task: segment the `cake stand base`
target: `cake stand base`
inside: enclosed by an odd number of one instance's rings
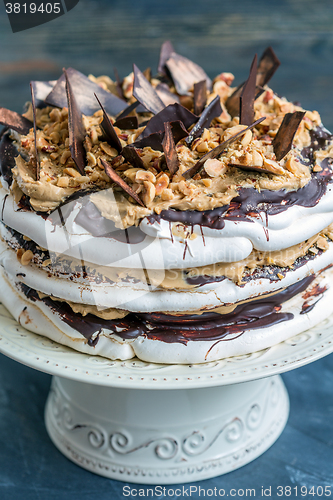
[[[103,476],[128,482],[160,485],[190,482],[212,477],[232,471],[254,460],[270,447],[283,431],[289,412],[289,401],[287,392],[280,376],[227,386],[177,390],[145,390],[104,387],[54,376],[46,407],[45,418],[48,432],[53,442],[65,456],[87,470]]]

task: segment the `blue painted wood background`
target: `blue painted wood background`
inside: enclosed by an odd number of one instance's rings
[[[0,6],[0,105],[20,111],[25,101],[29,99],[29,79],[53,79],[58,77],[63,66],[72,66],[85,73],[112,75],[115,66],[122,77],[130,72],[133,61],[142,69],[149,66],[156,70],[160,45],[166,39],[171,39],[178,52],[201,64],[212,77],[222,71],[233,71],[237,82],[244,80],[255,52],[260,53],[271,44],[283,63],[271,82],[279,94],[300,102],[306,109],[318,109],[327,128],[333,129],[333,5],[331,0],[255,0],[230,1],[218,0],[171,0],[164,2],[153,0],[82,0],[71,12],[52,22],[24,32],[12,34],[2,2]],[[44,405],[51,378],[0,356],[0,500],[62,500],[121,499],[123,484],[93,475],[72,464],[55,449],[45,431],[43,420]],[[260,487],[294,486],[333,486],[333,356],[329,357],[283,376],[291,398],[291,415],[285,431],[277,443],[264,455],[251,464],[230,474],[198,483],[205,488],[256,488],[259,496]],[[289,498],[301,498],[293,493]]]

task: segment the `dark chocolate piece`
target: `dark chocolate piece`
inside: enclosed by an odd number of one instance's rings
[[[104,168],[106,173],[111,180],[119,186],[130,196],[139,204],[144,207],[145,206],[141,200],[131,187],[123,180],[107,162],[102,159],[101,158],[101,162]]]
[[[210,102],[208,106],[204,110],[201,115],[198,121],[192,129],[189,135],[186,140],[187,145],[190,145],[194,139],[200,136],[205,128],[209,128],[212,120],[218,116],[220,116],[222,112],[220,101],[220,97],[216,96],[214,100]]]
[[[165,130],[165,134],[162,143],[164,153],[167,166],[171,174],[174,175],[177,171],[179,167],[179,160],[177,154],[175,143],[173,137],[170,123],[166,122],[164,125]]]
[[[32,85],[35,97],[35,102],[36,108],[42,108],[46,106],[45,101],[45,100],[47,96],[52,90],[55,84],[56,84],[56,80],[52,80],[54,81],[32,81],[31,84]]]
[[[179,98],[175,93],[171,92],[167,84],[165,83],[160,83],[156,86],[155,90],[158,95],[166,107],[167,106],[176,103],[180,103],[180,99]]]
[[[280,62],[276,55],[271,47],[268,47],[263,53],[259,62],[257,73],[256,84],[257,86],[264,87],[272,77],[280,65]]]
[[[118,96],[120,99],[124,99],[124,97],[122,87],[122,83],[119,77],[119,74],[117,68],[113,68],[114,73],[115,75],[116,81],[116,85]]]
[[[264,91],[263,86],[266,85],[273,75],[280,64],[280,62],[277,58],[273,50],[269,46],[262,55],[257,69],[256,84],[255,101]],[[235,90],[228,98],[225,105],[229,113],[232,117],[239,115],[239,105],[240,97],[242,93],[243,87],[246,83],[241,83]]]
[[[206,105],[207,99],[207,85],[206,80],[202,80],[202,81],[194,84],[194,114],[199,115],[201,114],[204,109]]]
[[[257,53],[252,62],[250,70],[249,76],[243,87],[240,97],[240,124],[245,125],[249,125],[253,123],[254,115],[254,105],[256,90],[257,59]]]
[[[291,149],[294,136],[306,112],[296,111],[297,112],[285,114],[284,118],[275,137],[272,142],[274,148],[274,152],[278,161],[282,159]]]
[[[14,130],[23,135],[27,135],[32,127],[33,127],[33,123],[29,120],[21,115],[13,111],[0,107],[0,124],[10,128]]]
[[[99,99],[96,94],[94,94],[103,112],[103,120],[100,125],[103,135],[104,138],[109,145],[115,148],[118,152],[122,152],[122,146],[118,136],[111,121]]]
[[[164,132],[158,132],[156,133],[150,134],[150,135],[134,142],[131,146],[141,149],[145,147],[150,147],[155,150],[163,152],[162,142],[164,136]]]
[[[35,98],[32,84],[30,83],[31,96],[32,100],[33,120],[34,139],[35,153],[35,173],[36,181],[38,181],[40,177],[40,160],[39,153],[37,145],[37,134],[36,115],[36,111]]]
[[[139,125],[138,124],[138,120],[137,116],[126,116],[126,117],[119,119],[118,118],[114,124],[114,126],[119,128],[123,130],[137,129]]]
[[[15,157],[19,156],[19,152],[13,142],[9,137],[9,131],[5,129],[1,132],[0,151],[0,169],[1,177],[6,181],[9,186],[11,185],[13,180],[12,169],[16,164]]]
[[[136,149],[134,145],[133,144],[124,147],[121,154],[125,159],[125,160],[131,164],[135,167],[145,169],[143,162]]]
[[[118,115],[116,119],[119,120],[125,117],[126,117],[140,105],[141,104],[137,101],[128,106]]]
[[[163,148],[162,143],[164,136],[164,130],[163,132],[159,132],[151,134],[143,139],[135,141],[132,145],[137,148],[151,147],[152,149],[163,152]],[[184,125],[181,121],[175,121],[171,123],[171,128],[173,139],[176,144],[182,139],[189,135]]]
[[[176,103],[166,107],[160,112],[151,118],[148,123],[145,129],[138,138],[139,140],[151,134],[158,132],[164,132],[164,123],[167,122],[181,121],[187,130],[194,122],[198,121],[198,117],[181,105]]]
[[[154,114],[159,113],[165,106],[150,83],[143,74],[138,67],[134,63],[133,68],[134,76],[133,95],[144,107]]]
[[[171,75],[177,91],[181,95],[188,95],[189,90],[193,89],[194,84],[205,80],[209,91],[212,87],[212,82],[205,72],[200,66],[186,58],[174,52],[173,52],[167,60],[166,65]]]
[[[103,89],[97,84],[93,82],[87,77],[78,71],[72,68],[68,68],[67,73],[71,81],[72,88],[77,100],[77,103],[82,113],[87,115],[91,115],[100,109],[93,93],[97,93],[107,113],[113,116],[115,116],[125,109],[127,105],[126,102],[113,94]],[[62,75],[46,98],[45,101],[49,104],[62,108],[67,106],[66,92],[65,89],[66,84],[64,75]]]
[[[229,163],[228,165],[231,167],[233,167],[248,171],[253,171],[262,173],[266,173],[276,175],[281,175],[280,173],[271,171],[264,168],[254,166],[250,166],[238,164]]]
[[[183,175],[186,178],[190,178],[201,170],[206,160],[215,158],[219,156],[229,145],[235,141],[240,137],[248,130],[253,128],[263,121],[266,117],[263,117],[258,120],[240,132],[236,134],[227,140],[223,142],[218,146],[207,153],[192,167],[186,171]]]
[[[83,144],[86,133],[82,118],[82,114],[74,95],[69,76],[66,70],[64,70],[64,75],[66,83],[66,89],[68,108],[68,118],[69,140],[69,145],[72,158],[79,172],[84,176],[84,170],[86,163],[86,152]]]
[[[160,52],[160,55],[158,67],[158,73],[163,75],[167,75],[166,68],[166,62],[170,57],[174,50],[172,43],[168,40],[162,44]]]

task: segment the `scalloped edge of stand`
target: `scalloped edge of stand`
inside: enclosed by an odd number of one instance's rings
[[[246,355],[223,359],[203,364],[183,365],[172,365],[148,363],[135,358],[127,361],[114,361],[98,356],[89,356],[28,331],[16,322],[0,303],[0,352],[13,359],[37,370],[58,376],[84,382],[111,387],[151,389],[170,389],[195,388],[234,384],[282,373],[307,364],[333,352],[333,314],[315,327],[272,347]]]

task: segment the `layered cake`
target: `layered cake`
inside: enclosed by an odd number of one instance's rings
[[[312,327],[330,314],[333,297],[333,247],[332,136],[324,127],[317,111],[308,111],[278,95],[267,85],[280,64],[271,47],[253,61],[246,81],[235,87],[233,75],[224,71],[212,81],[201,67],[175,52],[169,41],[162,46],[156,77],[134,65],[132,73],[122,80],[84,75],[70,67],[55,82],[31,82],[31,101],[23,115],[0,108],[0,123],[4,125],[0,146],[1,186],[1,269],[0,300],[23,327],[85,353],[123,360],[134,358],[157,363],[202,363],[264,349]]]

